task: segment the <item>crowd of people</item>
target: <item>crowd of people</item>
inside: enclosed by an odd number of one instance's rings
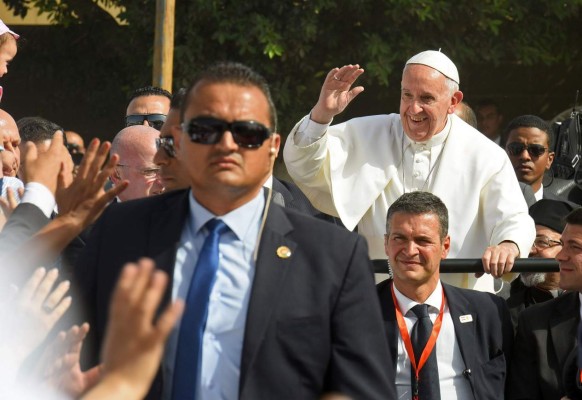
[[[273,165],[283,143],[277,127],[277,112],[267,81],[248,66],[232,62],[217,63],[200,72],[188,87],[172,93],[152,86],[137,89],[128,100],[124,126],[110,143],[94,139],[85,145],[82,136],[40,116],[15,119],[0,109],[1,158],[0,278],[0,398],[159,399],[573,399],[582,398],[577,340],[582,310],[582,207],[564,188],[572,185],[551,175],[553,133],[545,120],[533,115],[518,116],[505,126],[498,106],[488,99],[472,110],[460,90],[460,75],[454,63],[440,51],[427,50],[411,57],[403,67],[399,113],[360,117],[335,125],[331,122],[365,89],[355,84],[365,70],[355,63],[328,71],[317,101],[286,138],[282,155],[293,183],[273,177]],[[516,259],[528,257],[556,259],[561,271],[522,273],[507,283]],[[0,21],[0,78],[16,55],[19,36]],[[481,258],[483,273],[440,274],[440,262],[447,258]],[[374,275],[373,264],[388,265],[389,279]]]

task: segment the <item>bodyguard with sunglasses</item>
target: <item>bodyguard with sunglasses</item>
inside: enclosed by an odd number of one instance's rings
[[[162,126],[160,132],[160,137],[156,139],[156,144],[157,150],[153,160],[156,165],[160,168],[160,177],[165,191],[188,188],[190,184],[188,173],[176,157],[175,143],[179,142],[181,134],[180,113],[180,106],[185,94],[185,88],[182,88],[174,93],[170,106],[166,120]]]
[[[118,274],[124,263],[144,256],[151,257],[172,279],[164,301],[182,298],[186,303],[184,315],[169,339],[163,359],[162,375],[156,378],[149,398],[176,399],[315,399],[327,392],[339,392],[358,399],[395,399],[394,370],[386,342],[365,240],[356,234],[274,204],[263,184],[272,175],[272,166],[281,140],[276,130],[276,112],[266,81],[248,67],[234,63],[221,63],[203,71],[188,90],[182,106],[182,133],[174,145],[176,156],[187,172],[191,188],[109,207],[94,228],[76,280],[94,319],[90,322],[100,344],[104,333],[107,306]]]
[[[170,107],[171,95],[168,91],[158,87],[151,86],[147,86],[135,90],[130,98],[128,106],[126,110],[125,125],[126,127],[134,125],[146,125],[154,128],[159,131],[164,123]]]
[[[544,191],[544,177],[548,174],[547,179],[553,181],[552,177],[551,166],[554,159],[554,152],[551,151],[551,132],[549,124],[537,116],[531,115],[523,115],[513,119],[508,125],[505,131],[505,137],[507,137],[506,149],[516,174],[518,180],[531,186],[537,200],[548,197]],[[556,198],[550,194],[550,198]]]

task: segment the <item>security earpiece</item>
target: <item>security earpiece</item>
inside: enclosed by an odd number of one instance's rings
[[[275,147],[271,147],[269,153],[271,155],[275,155],[277,150],[276,149]]]

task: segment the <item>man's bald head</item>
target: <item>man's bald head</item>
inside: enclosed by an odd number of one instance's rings
[[[148,126],[142,125],[135,125],[123,129],[113,139],[110,151],[111,155],[117,154],[119,157],[119,162],[115,172],[111,177],[114,184],[118,184],[123,180],[129,181],[129,185],[127,189],[119,195],[120,200],[125,201],[145,197],[154,194],[161,193],[163,189],[158,173],[159,169],[153,162],[156,151],[155,139],[159,137],[159,131]]]
[[[16,159],[17,164],[20,165],[20,154],[19,145],[21,140],[16,122],[11,115],[4,110],[0,109],[0,134],[5,151],[9,151],[13,153]]]
[[[127,154],[138,153],[145,147],[149,147],[152,143],[155,148],[155,138],[159,137],[159,131],[148,126],[142,125],[136,125],[122,129],[115,137],[112,142],[110,153],[112,155],[117,153],[120,157],[120,162],[123,163],[123,156]]]

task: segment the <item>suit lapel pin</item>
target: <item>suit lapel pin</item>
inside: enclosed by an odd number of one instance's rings
[[[471,314],[466,314],[468,315],[463,315],[459,317],[459,319],[461,323],[466,323],[474,321]]]
[[[278,257],[284,259],[288,258],[290,257],[292,253],[290,249],[286,246],[280,246],[277,250],[276,252]]]

